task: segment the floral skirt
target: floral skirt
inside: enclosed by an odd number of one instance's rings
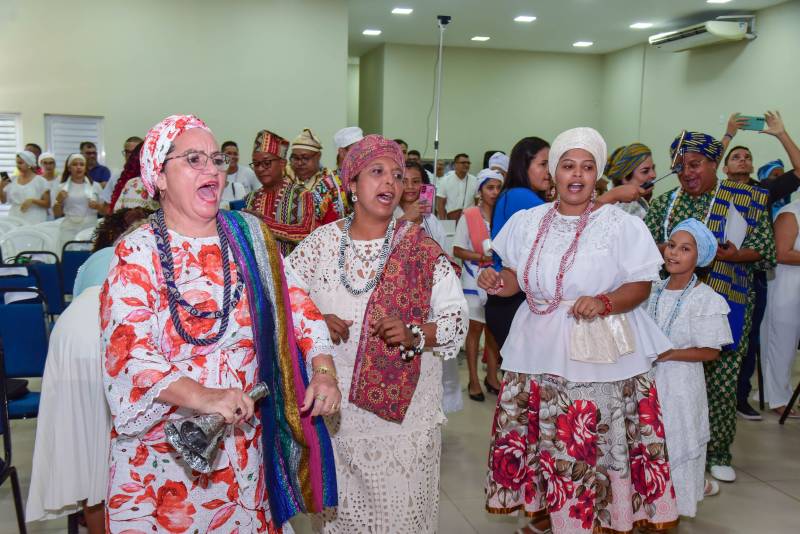
[[[521,510],[534,519],[549,515],[554,533],[598,532],[603,533],[629,533],[636,527],[667,529],[678,525],[678,516],[664,436],[664,431],[653,371],[611,383],[575,383],[553,375],[533,375],[505,372],[493,424],[486,487],[486,508],[491,513],[510,513]]]

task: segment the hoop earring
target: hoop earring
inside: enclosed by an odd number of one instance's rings
[[[351,194],[351,198],[353,203],[356,203],[358,200],[357,194],[354,192],[352,193]]]

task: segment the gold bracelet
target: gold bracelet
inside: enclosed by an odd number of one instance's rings
[[[336,381],[338,381],[337,376],[335,371],[330,368],[326,366],[318,366],[314,368],[313,367],[312,371],[314,375],[319,374],[328,375],[332,377]]]

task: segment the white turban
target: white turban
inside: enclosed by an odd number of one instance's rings
[[[52,152],[44,152],[39,156],[38,160],[40,164],[43,160],[47,159],[51,159],[55,162],[56,158],[56,155]]]
[[[16,155],[24,161],[29,167],[34,168],[37,166],[37,158],[33,152],[26,150],[20,151]]]
[[[586,127],[578,127],[563,132],[556,137],[552,144],[550,149],[548,165],[551,176],[555,178],[558,164],[560,160],[567,151],[574,149],[583,149],[589,152],[594,158],[597,169],[597,177],[600,177],[607,159],[607,146],[603,138],[597,131],[592,128]]]
[[[354,144],[364,138],[362,129],[358,127],[347,127],[341,129],[334,134],[333,140],[337,148],[346,148]]]
[[[480,191],[484,184],[490,180],[494,179],[500,181],[502,185],[504,181],[504,177],[496,170],[487,168],[480,171],[477,177],[477,190]]]
[[[495,152],[489,159],[488,164],[489,168],[493,168],[497,167],[504,172],[508,172],[509,164],[509,156],[506,155],[500,152]]]

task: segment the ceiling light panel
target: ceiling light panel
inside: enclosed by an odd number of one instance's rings
[[[361,33],[366,36],[377,36],[381,35],[382,31],[381,30],[373,29],[366,29]]]
[[[712,4],[723,4],[728,3],[732,0],[707,0],[707,3]]]
[[[414,12],[412,8],[397,7],[392,10],[392,14],[403,15],[409,15]]]
[[[638,22],[631,24],[629,27],[632,29],[647,29],[652,27],[654,23],[644,22]]]
[[[525,15],[521,15],[514,18],[514,21],[518,22],[529,23],[534,21],[537,19],[535,16]]]
[[[470,39],[473,41],[476,41],[483,42],[487,41],[491,38],[487,36],[474,36]]]
[[[573,47],[589,47],[593,45],[594,43],[590,41],[577,41],[573,43]]]

